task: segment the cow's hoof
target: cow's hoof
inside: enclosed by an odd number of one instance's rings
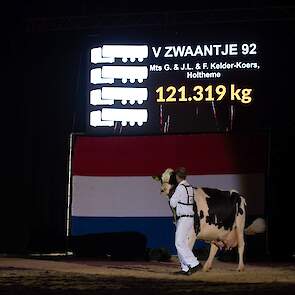
[[[202,271],[204,272],[208,272],[213,268],[211,267],[203,267]]]
[[[244,267],[240,267],[236,270],[239,272],[244,272],[245,270],[245,268]]]

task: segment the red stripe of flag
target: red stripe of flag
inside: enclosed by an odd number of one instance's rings
[[[267,139],[266,135],[239,135],[217,134],[197,134],[195,135],[176,135],[154,136],[102,137],[77,136],[74,144],[73,163],[73,175],[96,176],[150,176],[160,174],[168,167],[174,168],[185,166],[191,175],[225,174],[248,173],[265,172],[267,161]]]

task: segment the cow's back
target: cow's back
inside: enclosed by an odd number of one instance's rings
[[[224,191],[213,188],[195,188],[195,213],[195,230],[198,238],[210,241],[210,240],[223,239],[227,234],[233,230],[236,225],[237,219],[239,217],[245,218],[245,200],[237,191]]]

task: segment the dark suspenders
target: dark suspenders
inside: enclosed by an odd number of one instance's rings
[[[188,206],[193,206],[194,204],[194,189],[193,191],[193,195],[191,196],[190,196],[188,191],[188,187],[192,187],[188,185],[180,184],[183,185],[185,187],[187,194],[187,203],[179,202],[177,203]],[[194,217],[194,215],[180,215],[182,216],[178,216],[175,218],[179,219],[181,217]],[[190,198],[193,198],[193,203],[190,203]]]
[[[178,203],[183,205],[192,206],[193,206],[193,203],[190,203],[190,198],[193,198],[194,199],[194,192],[193,190],[193,195],[191,196],[190,196],[188,191],[188,187],[192,187],[188,185],[180,184],[183,185],[185,187],[187,194],[187,203],[179,202]]]

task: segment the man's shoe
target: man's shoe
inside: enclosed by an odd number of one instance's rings
[[[174,272],[174,274],[179,275],[183,275],[190,276],[192,274],[191,271],[192,270],[185,271],[181,270],[181,271]]]
[[[198,271],[202,270],[202,264],[200,263],[194,267],[193,267],[188,270],[192,273],[194,273]]]

